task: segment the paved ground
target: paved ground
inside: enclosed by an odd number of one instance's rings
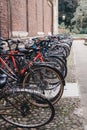
[[[77,84],[79,93],[78,97],[76,99],[76,95],[70,97],[69,95],[66,99],[65,97],[60,100],[59,105],[59,109],[62,111],[57,111],[59,113],[59,117],[55,117],[57,120],[58,121],[56,127],[54,124],[54,130],[87,130],[87,82],[86,84],[87,80],[87,47],[85,44],[84,46],[84,41],[80,40],[75,40],[73,43],[72,50],[70,55],[68,59],[68,73],[66,78],[66,82],[70,83],[74,83]],[[42,129],[42,128],[36,130],[48,130],[48,128],[46,126]],[[70,111],[69,107],[71,107],[71,113],[70,113],[69,109]],[[64,112],[64,109],[67,110],[67,112]],[[74,92],[76,92],[76,88],[75,87]],[[52,126],[51,126],[49,130],[51,130]],[[71,90],[72,92],[72,87]],[[62,107],[63,105],[63,109]],[[54,109],[56,110],[56,108]],[[60,117],[61,115],[61,119]],[[72,116],[72,120],[71,118]],[[67,86],[66,87],[67,89]],[[71,95],[71,92],[70,93]],[[56,114],[57,116],[57,113]],[[68,114],[65,114],[66,113]],[[73,123],[70,123],[71,122]]]
[[[86,95],[87,97],[86,83],[87,73],[86,69],[87,59],[86,61],[87,46],[84,46],[83,41],[74,41],[72,48],[71,53],[68,59],[68,73],[66,79],[66,84],[64,94],[60,101],[55,105],[55,109],[56,113],[55,117],[53,121],[47,125],[43,127],[37,128],[37,130],[85,130],[83,129],[87,130],[86,126],[87,122],[87,117],[86,108],[87,104],[86,103],[87,100]],[[0,119],[0,130],[27,130],[29,129],[24,129],[16,128],[10,125],[4,121]],[[66,93],[68,89],[68,93],[66,95]],[[73,97],[72,95],[72,91],[74,91],[73,93]],[[70,90],[71,87],[71,92]],[[85,129],[84,127],[85,124]],[[79,89],[79,93],[78,91]],[[83,112],[84,110],[84,114]],[[84,125],[83,123],[84,121]]]
[[[74,55],[76,70],[76,72],[78,83],[80,90],[81,101],[81,105],[83,110],[83,115],[85,119],[84,120],[84,129],[87,130],[87,45],[84,45],[84,41],[74,41],[73,47]]]

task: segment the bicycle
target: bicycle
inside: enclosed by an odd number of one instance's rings
[[[51,66],[44,63],[37,63],[31,62],[27,62],[27,64],[21,69],[20,70],[17,80],[17,84],[18,82],[19,80],[20,82],[18,83],[21,83],[22,84],[21,80],[22,82],[23,80],[23,87],[27,86],[26,87],[30,89],[30,88],[34,90],[35,89],[36,89],[42,93],[47,97],[49,96],[46,93],[48,92],[50,96],[49,101],[50,99],[53,104],[57,102],[61,98],[64,88],[64,80],[59,71],[54,68]],[[32,84],[31,80],[30,82],[29,80],[27,84],[27,80],[29,76],[34,78],[31,78],[34,80],[32,80],[33,82],[33,86]],[[47,105],[42,103],[42,106],[46,106]],[[44,73],[42,73],[41,68],[42,69]],[[22,50],[22,52],[24,52],[26,51]],[[31,67],[32,63],[34,65]],[[48,74],[52,76],[51,77],[49,76],[48,75]],[[42,77],[42,82],[40,82],[41,80]],[[38,79],[35,77],[39,77]],[[30,53],[28,52],[26,52],[26,53]],[[29,68],[30,65],[31,68]],[[39,67],[40,69],[38,69]],[[19,76],[20,74],[20,78]],[[54,96],[53,94],[54,92]],[[38,56],[37,57],[38,59]],[[46,86],[48,87],[45,87]]]
[[[16,86],[16,89],[15,86],[11,86],[8,81],[6,76],[5,74],[3,78],[2,72],[3,73],[1,69],[0,71],[1,72],[0,79],[0,117],[2,118],[9,123],[18,127],[25,128],[34,128],[42,126],[49,123],[49,122],[53,120],[55,113],[54,107],[53,106],[49,100],[45,97],[39,93],[38,92],[27,89],[19,88],[19,86]],[[46,103],[48,107],[47,108],[43,108],[38,105],[40,101]],[[1,82],[2,81],[4,82]]]
[[[67,63],[65,57],[63,57],[63,55],[57,53],[57,55],[55,52],[51,51],[49,51],[49,48],[50,44],[48,40],[44,40],[40,41],[36,43],[36,40],[32,46],[32,50],[34,47],[34,49],[38,47],[39,45],[40,49],[41,50],[39,50],[41,54],[41,55],[43,58],[45,62],[49,62],[51,64],[59,70],[63,76],[65,78],[67,74],[67,70],[66,63]],[[29,44],[26,44],[25,48],[27,49],[31,49],[30,48]],[[32,58],[32,55],[31,56]]]
[[[15,74],[11,71],[10,67],[6,64],[2,58],[0,56],[0,63],[4,64],[2,65],[9,71],[6,71],[0,64],[0,115],[3,119],[12,124],[22,128],[34,128],[45,125],[46,124],[50,122],[54,118],[55,112],[54,108],[50,101],[40,93],[36,91],[32,91],[32,89],[23,88],[17,84],[17,80]],[[41,108],[43,107],[39,105],[39,102],[43,102],[43,103],[47,104],[47,108]],[[8,78],[12,79],[13,83],[13,85],[12,82],[9,82]],[[44,114],[46,116],[43,116],[43,112]],[[1,48],[0,53],[2,49],[3,48]],[[16,83],[15,85],[14,83],[15,81]],[[48,116],[47,114],[48,112]],[[33,117],[32,115],[33,113]]]

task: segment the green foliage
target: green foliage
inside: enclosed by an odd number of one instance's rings
[[[76,28],[79,32],[81,34],[87,34],[87,1],[85,0],[80,0],[79,5],[77,8],[75,14],[74,12],[74,17],[71,21],[71,23],[75,29]]]
[[[63,21],[60,25],[61,28],[65,28],[65,23]]]
[[[73,28],[72,31],[72,33],[79,34],[79,30],[77,28]]]
[[[81,34],[87,34],[87,28],[81,28],[79,32]]]
[[[63,21],[62,16],[65,15],[66,17],[65,21],[64,21],[66,26],[68,27],[71,23],[71,19],[74,17],[74,13],[76,10],[77,4],[77,0],[59,0],[59,23],[60,25]]]

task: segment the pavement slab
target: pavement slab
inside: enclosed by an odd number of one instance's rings
[[[74,58],[76,70],[77,79],[80,91],[81,97],[81,104],[83,105],[81,105],[83,109],[84,123],[84,129],[87,130],[87,46],[84,45],[84,42],[86,41],[82,40],[76,40],[73,42],[73,46]]]
[[[80,96],[79,87],[77,83],[66,83],[65,87],[64,88],[63,98],[68,97],[74,97],[72,98],[76,97],[79,97]]]
[[[86,74],[87,71],[85,71],[87,65],[84,65],[85,62],[85,64],[87,63],[85,59],[87,55],[87,51],[85,47],[84,46],[84,41],[79,41],[75,40],[73,43],[73,44],[70,55],[67,60],[68,61],[67,63],[68,71],[66,79],[65,78],[66,84],[64,88],[64,92],[62,97],[58,103],[54,105],[55,109],[55,116],[53,120],[53,121],[46,125],[42,127],[35,129],[31,128],[33,129],[21,128],[15,127],[11,125],[4,121],[5,120],[0,119],[0,130],[87,130],[87,116],[86,118],[87,112],[87,106],[86,108],[87,103],[86,78],[87,77]],[[83,68],[83,64],[84,66],[84,71]],[[83,52],[84,54],[82,54]],[[84,121],[84,125],[83,123]],[[84,56],[85,55],[85,58]]]

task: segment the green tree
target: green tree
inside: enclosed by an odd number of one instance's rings
[[[74,16],[74,12],[76,11],[76,8],[78,4],[77,0],[59,0],[59,23],[60,25],[63,21],[62,16],[65,15],[66,16],[65,20],[65,24],[67,27],[71,25],[71,20]]]
[[[83,33],[87,33],[87,1],[85,0],[80,0],[78,8],[77,7],[75,14],[74,12],[74,17],[71,21],[73,28],[77,30],[77,32]]]

